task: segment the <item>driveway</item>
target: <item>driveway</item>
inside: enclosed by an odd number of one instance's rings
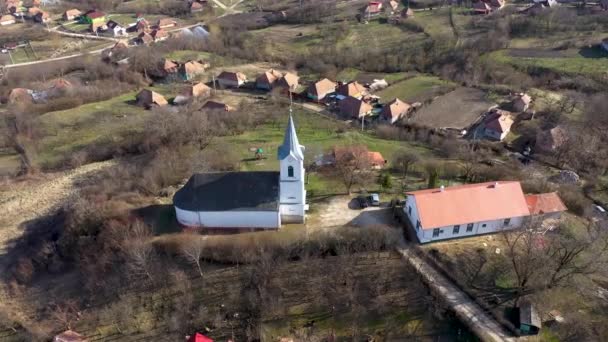
[[[307,223],[308,229],[325,229],[334,227],[347,226],[369,227],[372,226],[395,226],[393,219],[391,209],[387,203],[382,203],[380,207],[370,207],[363,209],[359,209],[355,200],[356,196],[336,196],[322,203],[314,204],[315,210],[308,216]]]

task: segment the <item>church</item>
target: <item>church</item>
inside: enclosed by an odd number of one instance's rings
[[[188,228],[231,229],[249,228],[268,229],[279,229],[283,223],[305,223],[305,213],[308,208],[306,201],[304,158],[304,146],[299,144],[293,119],[290,113],[283,143],[278,149],[279,171],[225,172],[195,173],[184,186],[175,193],[173,200],[177,219],[180,224]]]

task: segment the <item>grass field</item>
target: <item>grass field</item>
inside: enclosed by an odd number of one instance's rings
[[[573,49],[561,51],[545,50],[534,50],[534,53],[530,50],[516,50],[512,51],[508,50],[502,50],[491,53],[487,57],[495,60],[501,63],[509,64],[522,69],[526,69],[531,67],[548,69],[560,73],[572,75],[583,75],[587,76],[598,75],[598,71],[608,69],[608,54],[601,51],[597,48],[593,48],[585,50]]]
[[[446,93],[455,88],[455,85],[451,82],[442,80],[437,77],[421,75],[422,76],[416,76],[400,82],[391,85],[387,88],[377,93],[377,95],[381,96],[381,102],[385,103],[397,98],[407,102],[423,102],[436,96]]]

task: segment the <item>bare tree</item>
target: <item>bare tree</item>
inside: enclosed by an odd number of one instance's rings
[[[69,330],[72,328],[72,324],[77,320],[79,315],[79,311],[76,302],[72,300],[69,300],[64,303],[56,305],[54,307],[51,315],[53,320],[59,324],[63,330]]]
[[[151,281],[154,281],[153,272],[157,257],[156,253],[150,242],[152,234],[148,226],[146,226],[143,222],[138,220],[133,224],[131,226],[125,240],[123,242],[122,246],[122,251],[126,258],[129,269],[137,276],[144,276]]]
[[[352,146],[350,147],[337,148],[334,150],[335,164],[335,171],[342,181],[348,194],[350,194],[351,190],[354,185],[364,183],[368,176],[372,165],[367,148],[363,146]]]
[[[203,273],[201,265],[201,260],[205,247],[205,237],[203,237],[198,234],[192,233],[188,233],[186,241],[182,245],[180,249],[181,254],[192,264],[195,265],[199,274],[203,279]]]
[[[413,166],[420,161],[418,154],[408,150],[399,150],[395,155],[393,159],[396,166],[400,168],[402,172],[402,189],[405,189],[405,184],[408,173]]]
[[[34,118],[30,115],[26,113],[8,113],[5,115],[6,129],[4,139],[7,145],[12,147],[19,156],[21,165],[21,169],[20,173],[25,174],[32,172],[34,169],[33,158],[34,150],[32,145],[35,138],[36,129],[34,123]]]

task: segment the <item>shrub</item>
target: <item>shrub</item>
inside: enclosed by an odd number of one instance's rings
[[[568,209],[570,211],[580,216],[584,215],[586,209],[591,203],[584,195],[579,187],[574,185],[561,185],[558,190],[558,194]]]

